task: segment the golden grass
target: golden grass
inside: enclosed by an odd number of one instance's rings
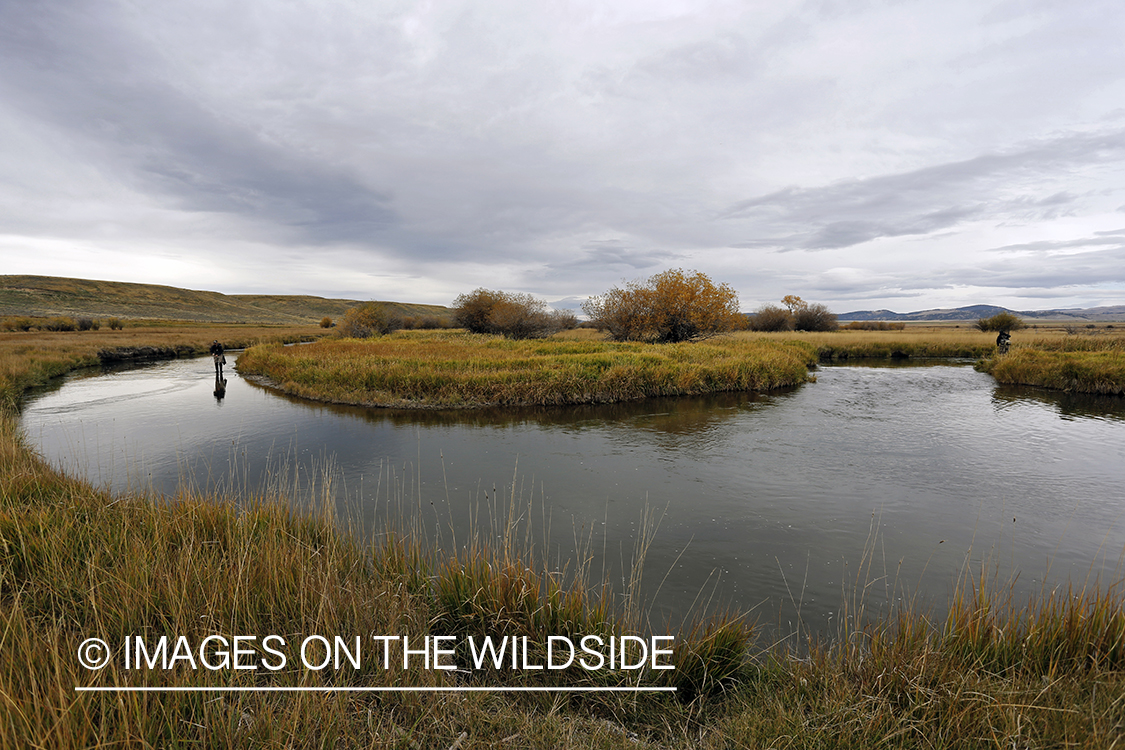
[[[269,345],[253,347],[240,357],[238,367],[241,374],[268,378],[279,389],[292,395],[332,402],[401,407],[457,407],[491,405],[545,405],[612,402],[655,396],[700,394],[732,390],[767,390],[804,383],[815,358],[813,346],[798,342],[718,338],[706,342],[660,345],[567,339],[519,341],[457,332],[403,332],[368,340],[325,340],[295,349]]]
[[[1058,390],[1096,394],[1125,395],[1125,346],[1120,341],[1113,343],[1107,342],[1104,349],[1081,349],[1065,348],[1058,350],[1023,348],[1014,349],[1009,354],[995,357],[981,364],[979,368],[1003,383],[1038,386]]]
[[[924,325],[916,324],[899,331],[840,330],[829,332],[783,332],[775,333],[741,332],[736,336],[754,339],[807,342],[816,346],[819,358],[825,360],[856,358],[952,358],[975,359],[992,355],[995,351],[996,334],[992,332],[980,332],[975,327],[946,324]],[[1013,335],[1012,346],[1062,346],[1063,342],[1081,340],[1125,340],[1125,327],[1109,329],[1099,328],[1096,335],[1072,335],[1062,326],[1043,327],[1018,331]]]

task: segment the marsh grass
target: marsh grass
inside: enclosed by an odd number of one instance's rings
[[[456,407],[502,405],[546,405],[614,402],[654,396],[692,395],[735,390],[767,390],[807,382],[809,366],[816,363],[812,347],[804,343],[721,339],[704,343],[652,344],[563,339],[516,341],[461,332],[400,332],[374,340],[324,340],[296,351],[270,345],[251,348],[239,358],[239,373],[266,378],[282,391],[295,396],[331,402],[403,407]]]
[[[752,625],[735,615],[687,622],[676,645],[676,672],[644,677],[675,681],[676,696],[396,693],[75,693],[75,685],[186,687],[444,685],[459,678],[457,673],[378,668],[274,671],[124,670],[119,659],[97,673],[79,668],[77,646],[92,635],[119,645],[125,636],[280,634],[291,642],[307,634],[433,633],[439,627],[464,633],[502,630],[533,635],[555,631],[625,632],[636,625],[627,618],[628,586],[616,605],[581,552],[568,570],[534,552],[526,501],[513,492],[489,518],[484,534],[434,543],[403,483],[382,490],[399,519],[364,545],[337,520],[331,482],[278,483],[247,502],[186,491],[167,504],[141,496],[113,496],[51,469],[25,445],[13,409],[0,409],[0,747],[341,747],[408,748],[558,747],[987,748],[1072,747],[1120,749],[1125,737],[1125,607],[1120,580],[1044,591],[1028,602],[1016,601],[1010,586],[983,567],[957,581],[948,615],[937,620],[909,605],[892,612],[867,612],[863,592],[883,582],[875,571],[872,539],[843,596],[850,609],[838,638],[796,649],[758,646]],[[5,371],[0,386],[12,393],[44,369],[29,357]],[[60,370],[82,361],[57,356]],[[511,675],[477,675],[478,680],[513,679]]]
[[[1125,395],[1125,339],[1117,337],[1071,336],[1061,340],[1031,342],[1026,345],[1014,348],[1009,354],[991,358],[978,364],[978,369],[987,372],[1002,383],[1038,386],[1057,390],[1110,395]]]

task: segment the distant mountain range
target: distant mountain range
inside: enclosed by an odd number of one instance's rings
[[[993,305],[974,305],[949,309],[932,309],[906,313],[898,313],[888,310],[864,310],[837,314],[839,321],[974,321],[1004,312],[1010,312],[1023,318],[1048,321],[1073,321],[1102,322],[1125,321],[1125,305],[1109,306],[1090,308],[1076,308],[1029,311],[1017,311]]]

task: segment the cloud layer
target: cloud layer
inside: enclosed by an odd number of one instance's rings
[[[794,292],[837,309],[913,309],[985,302],[1023,308],[1125,303],[1125,13],[1115,2],[866,2],[690,3],[486,2],[324,4],[319,2],[38,3],[0,2],[0,259],[3,271],[155,282],[230,292],[304,293],[440,303],[480,285],[575,300],[674,266],[699,269],[737,288],[747,310]]]

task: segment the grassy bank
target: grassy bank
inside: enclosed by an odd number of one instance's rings
[[[922,326],[914,325],[903,330],[883,331],[849,330],[845,329],[829,332],[742,333],[738,336],[772,340],[795,340],[815,345],[819,360],[934,358],[965,358],[974,359],[990,355],[995,351],[995,333],[983,333],[972,328],[943,325]]]
[[[1009,354],[990,358],[979,363],[978,368],[990,374],[1000,383],[1038,386],[1057,390],[1096,394],[1125,395],[1125,340],[1118,338],[1077,337],[1070,340],[1032,342],[1025,346],[1013,348]]]
[[[1032,603],[1011,601],[1002,582],[964,580],[948,617],[934,623],[918,612],[861,622],[856,614],[836,641],[812,646],[800,659],[779,650],[757,650],[747,629],[732,619],[701,623],[675,644],[675,671],[622,674],[497,669],[450,673],[365,662],[361,668],[296,669],[191,669],[182,661],[171,670],[126,670],[119,650],[107,668],[91,672],[78,664],[79,646],[95,636],[119,649],[126,636],[185,636],[194,643],[207,636],[280,634],[292,645],[309,635],[525,634],[533,644],[552,634],[638,632],[623,605],[628,590],[615,603],[575,560],[566,579],[544,569],[521,541],[527,516],[517,497],[499,510],[490,541],[464,540],[457,550],[437,550],[407,521],[365,548],[325,513],[294,512],[294,499],[283,494],[242,500],[185,495],[168,504],[143,497],[112,497],[46,466],[23,442],[14,410],[0,407],[0,748],[158,747],[527,748],[805,748],[1122,747],[1125,730],[1125,598],[1120,585],[1048,593]],[[75,693],[74,686],[429,686],[609,686],[622,683],[676,685],[681,692],[636,694],[482,693]],[[31,357],[13,357],[0,382],[3,392],[18,392],[37,367]],[[865,580],[849,583],[861,597]]]
[[[730,338],[698,343],[656,345],[568,339],[516,341],[457,332],[402,332],[368,340],[326,340],[297,349],[269,345],[253,347],[239,358],[239,373],[265,377],[281,390],[292,395],[332,402],[382,406],[449,407],[492,405],[543,405],[614,402],[653,396],[689,395],[735,390],[768,390],[807,382],[809,366],[815,363],[814,348],[807,343]]]

